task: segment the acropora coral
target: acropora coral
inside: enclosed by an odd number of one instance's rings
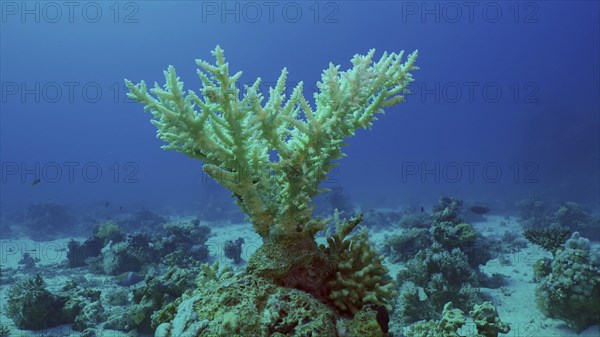
[[[171,65],[164,73],[166,82],[162,89],[157,83],[148,93],[144,80],[136,85],[126,79],[130,97],[143,104],[145,109],[151,111],[155,118],[152,122],[158,128],[157,137],[168,143],[162,148],[175,150],[202,161],[204,171],[235,195],[237,203],[249,217],[256,230],[265,241],[292,233],[304,233],[311,236],[323,228],[323,223],[312,219],[312,198],[321,192],[319,185],[329,172],[344,155],[341,150],[345,138],[352,136],[358,128],[370,128],[378,113],[382,113],[383,109],[403,102],[407,86],[412,80],[411,71],[416,69],[415,63],[417,52],[411,53],[403,63],[403,53],[384,53],[379,61],[373,62],[375,51],[371,50],[367,55],[356,55],[352,60],[353,68],[340,72],[340,67],[330,64],[317,85],[319,91],[314,94],[315,108],[311,105],[302,92],[304,83],[299,82],[288,99],[286,92],[287,69],[283,68],[275,87],[269,89],[269,99],[263,104],[264,97],[260,91],[261,79],[246,87],[241,99],[237,83],[243,72],[231,74],[222,49],[218,45],[212,53],[216,59],[216,65],[196,59],[202,84],[200,94],[182,89],[184,85]]]
[[[130,98],[142,103],[156,118],[151,122],[158,128],[157,137],[168,143],[162,148],[175,150],[202,161],[206,173],[230,191],[263,240],[263,245],[249,258],[246,276],[228,281],[230,286],[219,286],[223,294],[182,301],[167,334],[176,335],[179,328],[174,323],[198,318],[209,320],[196,325],[194,334],[204,336],[213,327],[234,335],[243,330],[257,336],[265,335],[266,330],[288,335],[334,335],[335,316],[345,312],[356,314],[368,305],[386,306],[392,292],[386,269],[369,244],[366,232],[349,235],[361,220],[359,216],[338,228],[335,236],[330,236],[329,247],[320,248],[313,239],[316,233],[326,228],[329,219],[313,218],[313,197],[325,191],[319,186],[344,155],[341,150],[345,139],[354,135],[357,129],[371,127],[376,114],[403,101],[414,70],[417,52],[411,53],[404,62],[402,53],[384,53],[378,61],[374,61],[374,49],[365,55],[354,55],[351,69],[343,71],[332,63],[323,73],[314,97],[314,106],[304,95],[301,81],[287,97],[286,92],[287,69],[283,69],[275,86],[270,88],[266,103],[260,90],[261,78],[245,88],[242,96],[237,85],[242,73],[230,74],[223,50],[218,45],[212,53],[216,59],[216,65],[197,59],[198,72],[202,85],[199,93],[183,90],[184,85],[171,65],[164,73],[166,82],[162,88],[157,84],[148,92],[145,81],[135,84],[126,80]],[[207,308],[240,305],[236,310],[215,315],[216,311]],[[236,293],[233,283],[240,283],[242,291]],[[298,299],[287,304],[291,297]],[[263,317],[255,316],[263,310]]]
[[[568,228],[564,227],[556,226],[552,226],[547,228],[529,228],[525,229],[523,234],[528,241],[543,248],[544,249],[550,252],[554,255],[559,248],[561,248],[565,241],[568,239],[571,232]]]

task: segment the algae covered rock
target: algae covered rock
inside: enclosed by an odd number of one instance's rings
[[[454,307],[451,301],[445,304],[442,314],[442,318],[437,322],[432,320],[428,321],[421,321],[413,324],[407,329],[406,336],[409,337],[461,337],[458,331],[465,323],[466,320],[463,311]]]
[[[353,316],[340,315],[330,306],[316,299],[312,295],[300,290],[283,287],[252,274],[232,274],[230,270],[222,270],[215,266],[203,265],[198,280],[198,287],[194,292],[185,294],[175,304],[163,309],[169,313],[160,315],[165,319],[157,323],[156,337],[194,336],[198,337],[211,336],[246,336],[261,337],[274,336],[351,337],[384,337],[387,332],[386,310],[381,307],[364,306]]]
[[[479,305],[475,305],[473,310],[468,313],[474,321],[477,328],[477,336],[484,337],[497,337],[499,333],[506,334],[510,332],[510,327],[508,324],[501,321],[496,309],[491,302],[487,301]]]
[[[510,332],[510,326],[501,321],[495,308],[491,302],[485,302],[480,305],[475,305],[473,309],[469,314],[475,323],[476,329],[476,334],[462,335],[459,330],[465,325],[466,319],[463,311],[454,307],[451,301],[444,306],[442,317],[439,321],[421,321],[413,324],[407,328],[406,337],[498,337],[499,333],[506,334]]]
[[[206,276],[202,277],[204,284],[194,294],[183,298],[172,321],[160,325],[163,336],[216,336],[220,335],[235,336],[335,336],[335,315],[332,309],[300,290],[281,287],[252,275],[225,275],[213,280],[207,280]]]

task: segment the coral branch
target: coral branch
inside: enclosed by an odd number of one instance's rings
[[[353,67],[345,72],[332,64],[323,72],[321,81],[317,84],[319,91],[314,95],[315,107],[311,106],[302,93],[303,84],[299,82],[288,99],[286,92],[287,69],[283,69],[274,88],[269,88],[269,99],[263,104],[264,96],[259,92],[260,78],[251,86],[246,86],[243,96],[237,86],[241,71],[231,75],[222,49],[217,46],[213,52],[216,64],[197,59],[198,72],[202,85],[199,95],[191,91],[185,92],[183,83],[171,65],[164,73],[166,83],[162,88],[157,84],[148,92],[144,80],[136,85],[126,79],[130,97],[143,104],[154,116],[153,124],[158,128],[157,137],[168,143],[162,148],[178,151],[204,162],[204,171],[237,196],[237,203],[249,217],[257,232],[265,239],[292,231],[312,236],[321,226],[307,226],[312,216],[312,198],[322,191],[318,186],[343,155],[341,148],[344,138],[354,135],[356,129],[371,127],[377,113],[382,113],[384,108],[403,102],[407,86],[412,80],[411,71],[416,70],[415,62],[418,52],[411,53],[403,63],[403,53],[384,53],[379,61],[372,61],[376,51],[372,50],[366,55],[356,55],[352,60]]]

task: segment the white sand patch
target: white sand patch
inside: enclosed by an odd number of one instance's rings
[[[262,243],[262,240],[258,234],[254,231],[253,226],[249,223],[245,223],[221,225],[213,225],[206,223],[200,223],[211,227],[211,237],[207,240],[206,244],[209,250],[209,254],[212,260],[217,261],[222,265],[226,265],[231,264],[232,261],[224,255],[224,249],[226,241],[235,241],[239,238],[243,238],[242,252],[241,256],[243,260],[247,262],[251,255],[259,248]]]
[[[544,257],[551,257],[550,253],[530,243],[528,247],[517,252],[503,256],[504,260],[510,262],[502,264],[498,258],[489,261],[481,270],[488,274],[498,273],[506,276],[508,283],[505,287],[494,289],[480,288],[485,292],[490,294],[502,320],[511,325],[511,331],[507,336],[525,336],[564,337],[568,336],[595,337],[600,336],[599,326],[593,326],[578,334],[572,330],[562,321],[545,317],[537,307],[535,291],[537,285],[533,280],[533,266],[536,261]],[[521,237],[522,229],[516,220],[512,218],[497,216],[488,216],[485,222],[478,222],[474,224],[475,228],[480,231],[483,235],[493,239],[500,239],[507,232],[513,232]]]

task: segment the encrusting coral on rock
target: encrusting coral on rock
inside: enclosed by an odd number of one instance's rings
[[[582,331],[591,325],[600,323],[600,265],[600,255],[590,249],[589,240],[580,236],[578,232],[574,232],[564,245],[564,249],[558,249],[544,276],[539,278],[540,282],[536,290],[537,302],[539,308],[546,316],[559,319],[565,322],[569,327],[578,332]]]
[[[476,328],[476,333],[465,335],[461,334],[459,331],[467,321],[463,311],[454,307],[452,302],[447,302],[443,308],[442,317],[439,321],[420,321],[409,326],[406,332],[406,336],[411,337],[461,337],[465,336],[472,337],[498,337],[499,333],[506,334],[510,332],[510,326],[499,319],[496,309],[491,302],[485,302],[480,305],[475,305],[473,310],[468,313],[473,320]]]
[[[309,296],[302,303],[316,302],[311,306],[331,318],[351,314],[361,318],[374,316],[357,314],[374,306],[386,306],[392,292],[386,269],[369,244],[366,232],[348,236],[360,221],[360,215],[338,229],[338,233],[330,237],[328,247],[319,248],[314,239],[316,233],[326,228],[329,219],[314,218],[312,198],[325,191],[318,186],[344,155],[341,151],[345,138],[353,136],[357,129],[371,127],[377,113],[404,101],[403,95],[412,79],[411,71],[415,70],[416,51],[403,61],[403,53],[384,53],[378,61],[374,61],[374,49],[365,55],[354,55],[351,69],[344,71],[332,64],[324,71],[312,106],[302,93],[303,84],[299,83],[288,98],[286,92],[287,69],[283,70],[274,88],[270,88],[267,102],[259,91],[261,80],[257,79],[241,96],[237,84],[242,72],[231,75],[222,49],[218,46],[213,52],[217,64],[197,60],[202,87],[199,94],[185,90],[172,65],[164,72],[166,83],[162,89],[157,83],[149,93],[143,81],[136,85],[126,80],[130,97],[143,104],[153,115],[158,137],[167,143],[163,148],[176,150],[203,162],[203,170],[231,192],[263,240],[263,244],[249,260],[246,275],[221,283],[221,290],[227,293],[236,282],[248,289],[230,299],[238,302],[241,310],[234,316],[227,314],[218,318],[198,309],[200,299],[203,307],[222,302],[222,297],[214,292],[191,303],[183,300],[168,328],[160,326],[167,336],[182,330],[176,324],[185,323],[184,316],[208,320],[196,329],[195,336],[211,336],[219,329],[225,329],[233,334],[261,336],[269,333],[270,319],[253,317],[269,304],[263,302],[273,296]],[[281,328],[289,336],[315,336],[322,332],[335,330],[334,320],[328,318],[319,323],[313,320],[319,315],[311,314],[303,320]],[[288,321],[292,313],[303,308],[290,308],[275,322]],[[185,313],[191,307],[197,308],[196,313]],[[223,319],[222,324],[217,324],[216,319]],[[291,290],[300,293],[284,294]],[[255,293],[258,286],[262,294]]]

